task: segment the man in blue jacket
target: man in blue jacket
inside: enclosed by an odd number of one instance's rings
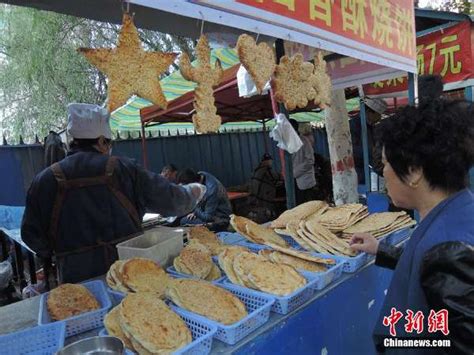
[[[169,183],[165,178],[144,169],[128,158],[110,156],[112,144],[109,122],[110,113],[97,105],[83,104],[69,104],[68,109],[68,134],[73,137],[71,149],[66,158],[39,173],[33,181],[27,195],[25,213],[23,219],[21,232],[24,242],[41,257],[46,258],[53,257],[57,266],[59,282],[78,282],[105,274],[113,262],[117,259],[116,244],[141,231],[142,218],[146,211],[166,216],[183,215],[192,211],[206,189],[201,185],[196,184],[185,186],[180,186]]]
[[[185,169],[178,172],[177,181],[180,184],[200,183],[206,186],[206,192],[203,198],[194,211],[181,219],[180,225],[199,225],[204,224],[214,231],[222,231],[227,229],[232,211],[230,202],[225,188],[219,180],[209,173],[201,171],[196,173],[193,169]]]

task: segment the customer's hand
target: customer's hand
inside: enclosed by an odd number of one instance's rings
[[[352,237],[349,243],[352,250],[357,251],[366,252],[366,253],[375,255],[377,253],[379,242],[377,239],[370,234],[366,233],[355,233]]]

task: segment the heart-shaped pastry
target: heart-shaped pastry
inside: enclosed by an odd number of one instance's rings
[[[263,42],[257,45],[255,41],[250,35],[243,34],[239,37],[236,48],[241,63],[251,76],[256,86],[258,92],[260,93],[264,90],[265,85],[271,78],[276,66],[276,61],[273,49],[267,44]]]

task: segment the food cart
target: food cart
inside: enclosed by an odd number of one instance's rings
[[[300,45],[318,48],[327,51],[326,60],[330,62],[330,72],[335,90],[399,76],[408,71],[412,82],[416,70],[414,16],[413,1],[389,1],[380,6],[371,7],[368,1],[346,6],[328,1],[260,1],[244,0],[224,2],[211,0],[195,1],[167,1],[135,0],[130,2],[130,11],[136,12],[136,25],[172,33],[197,37],[204,22],[206,34],[251,32],[260,35],[261,40],[272,38],[282,39],[293,43],[288,49],[289,54],[303,49]],[[217,353],[352,353],[373,353],[371,332],[390,281],[390,272],[374,267],[368,258],[356,268],[345,273],[321,290],[315,291],[303,302],[284,314],[271,312],[265,324],[235,344],[230,345],[214,340],[211,351]],[[119,20],[121,9],[114,1],[104,1],[101,7],[95,2],[70,1],[67,5],[62,2],[44,0],[39,2],[19,1],[9,2],[97,19]],[[34,298],[0,309],[1,333],[36,325],[41,302],[39,298]],[[97,334],[97,328],[91,332],[81,333],[81,337]],[[391,25],[396,23],[397,31]],[[409,232],[405,231],[404,238]]]

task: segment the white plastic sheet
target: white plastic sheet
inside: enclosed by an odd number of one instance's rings
[[[241,65],[237,73],[237,80],[239,95],[239,97],[243,97],[247,98],[253,96],[258,95],[256,86],[253,80],[250,75],[245,68]],[[267,94],[270,89],[270,82],[267,82],[261,95]]]
[[[283,149],[292,154],[296,153],[302,146],[303,144],[300,138],[293,128],[286,116],[282,114],[278,114],[275,118],[276,120],[276,124],[272,131],[269,134],[271,138],[277,142],[277,146],[281,149]]]

